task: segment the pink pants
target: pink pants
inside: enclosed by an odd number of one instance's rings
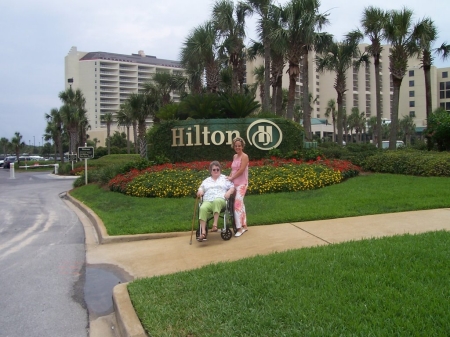
[[[247,230],[247,223],[245,206],[243,200],[247,190],[247,185],[237,185],[239,186],[235,186],[236,191],[235,195],[234,208],[234,213],[236,228],[238,229],[242,227]]]

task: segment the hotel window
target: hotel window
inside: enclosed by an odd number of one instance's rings
[[[409,115],[411,118],[417,117],[415,115],[415,111],[411,111],[410,110]]]
[[[448,72],[446,71],[444,72],[442,72],[442,78],[448,78]]]
[[[412,81],[409,81],[409,85],[410,87],[414,87],[414,80],[410,80]]]
[[[415,97],[415,92],[413,91],[409,91],[409,97]]]
[[[450,98],[450,81],[446,81],[448,82],[440,82],[440,97],[441,99]]]
[[[414,76],[414,70],[410,70],[409,72],[409,76],[412,77]]]
[[[415,107],[415,101],[410,101],[409,103],[409,107]]]

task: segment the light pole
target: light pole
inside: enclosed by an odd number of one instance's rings
[[[33,136],[34,142],[33,151],[33,155],[35,152],[35,136]]]

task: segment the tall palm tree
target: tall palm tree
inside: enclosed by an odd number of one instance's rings
[[[138,124],[138,129],[139,151],[141,157],[146,159],[147,155],[146,128],[146,122],[149,117],[154,116],[157,108],[158,102],[158,97],[156,92],[153,90],[148,93],[131,94],[128,99],[129,104],[133,115],[133,119],[136,119]]]
[[[260,97],[262,103],[264,100],[265,93],[264,90],[264,79],[265,69],[264,65],[260,65],[254,69],[252,73],[255,78],[256,82],[255,84],[259,87],[260,91]]]
[[[56,159],[56,153],[58,153],[62,163],[64,163],[63,144],[63,134],[64,130],[63,125],[63,117],[59,109],[53,107],[49,114],[44,114],[47,122],[47,126],[45,132],[50,137],[46,137],[46,140],[52,139],[55,147],[55,161]]]
[[[231,93],[237,93],[239,80],[240,66],[244,62],[241,59],[245,57],[245,47],[244,42],[246,34],[245,33],[245,17],[251,12],[251,8],[247,3],[239,2],[235,6],[232,0],[217,0],[213,7],[212,14],[212,21],[220,39],[220,52],[225,52],[228,62],[232,68]]]
[[[130,126],[132,125],[133,121],[133,117],[131,108],[128,101],[125,101],[121,106],[119,111],[116,115],[116,120],[118,124],[118,126],[124,127],[126,128],[127,142],[127,153],[130,154]]]
[[[65,91],[60,92],[59,97],[62,101],[64,105],[60,108],[60,112],[62,116],[63,123],[69,134],[70,140],[70,153],[76,153],[77,141],[78,136],[80,127],[87,127],[86,119],[85,100],[83,93],[78,89],[74,92],[71,87]]]
[[[418,55],[421,59],[421,62],[424,73],[426,98],[426,116],[427,120],[432,111],[431,79],[430,70],[433,63],[433,52],[438,55],[441,55],[443,60],[447,59],[450,53],[450,45],[443,43],[440,47],[433,49],[432,47],[438,36],[438,32],[436,26],[431,18],[426,18],[422,20],[421,24],[416,27],[415,36],[416,34],[416,42],[419,47],[419,51]]]
[[[209,21],[204,24],[197,27],[190,33],[183,44],[180,57],[182,65],[187,68],[192,66],[195,69],[188,72],[193,72],[198,71],[195,65],[201,64],[205,71],[206,82],[207,90],[210,92],[217,92],[220,80],[220,64],[217,53],[216,41],[217,33],[212,22]],[[200,74],[204,73],[202,70]]]
[[[419,22],[414,26],[412,21],[413,11],[406,8],[399,10],[392,10],[388,12],[388,17],[383,31],[386,40],[391,46],[391,53],[389,57],[390,61],[390,68],[393,84],[393,104],[391,118],[389,142],[389,149],[396,150],[396,145],[398,129],[398,117],[399,105],[400,89],[403,78],[406,73],[408,65],[408,58],[416,55],[419,49],[415,39],[417,35],[416,29],[423,23]]]
[[[107,144],[108,155],[110,155],[110,145],[111,141],[110,134],[111,125],[115,119],[113,113],[109,112],[102,115],[101,116],[101,121],[104,122],[105,122],[107,129],[107,136],[106,140]]]
[[[333,132],[333,136],[332,141],[335,142],[336,140],[336,100],[334,99],[330,99],[327,103],[327,105],[325,113],[326,118],[332,117]]]
[[[414,118],[409,116],[410,115],[406,115],[400,120],[399,124],[402,131],[405,137],[405,144],[410,146],[411,142],[411,136],[415,134],[415,132],[416,126],[414,122]]]
[[[0,147],[2,148],[3,152],[3,153],[6,157],[8,150],[7,152],[8,148],[9,144],[10,144],[8,139],[4,137],[3,136],[0,140]]]
[[[294,108],[296,84],[300,75],[300,61],[308,56],[307,55],[315,38],[311,36],[315,34],[316,28],[321,28],[327,21],[326,17],[318,14],[318,9],[320,4],[318,0],[293,0],[286,5],[282,11],[282,28],[274,31],[272,37],[281,41],[286,41],[286,55],[289,65],[288,71],[289,77],[289,94],[287,110],[287,118],[292,119],[294,114],[293,112]],[[303,105],[303,116],[306,138],[311,140],[310,120],[309,93],[307,89],[307,74],[303,81],[304,86]],[[308,67],[306,59],[304,65]]]
[[[324,52],[316,56],[317,72],[330,71],[336,73],[336,77],[334,87],[337,93],[337,99],[338,111],[337,120],[338,142],[341,146],[343,143],[343,120],[344,118],[343,103],[344,94],[347,89],[346,81],[347,77],[347,70],[353,67],[358,69],[362,62],[367,63],[369,62],[367,54],[360,52],[358,45],[363,37],[362,33],[359,31],[352,31],[346,35],[345,39],[341,42],[334,42],[327,47]]]
[[[19,166],[20,166],[20,159],[19,161],[20,154],[20,150],[26,145],[22,140],[23,136],[19,133],[21,132],[15,132],[15,136],[11,139],[11,143],[16,156],[17,161]]]
[[[270,8],[272,4],[272,0],[247,0],[247,2],[250,6],[252,10],[252,13],[257,13],[259,16],[257,27],[258,34],[262,37],[262,41],[264,48],[264,60],[265,72],[264,91],[265,93],[264,100],[262,103],[262,111],[269,111],[270,105],[270,86],[271,44],[269,36],[270,32],[270,24],[269,26],[270,18]]]
[[[375,78],[376,103],[377,121],[376,136],[378,148],[382,148],[381,124],[382,120],[381,91],[380,66],[380,60],[382,49],[381,43],[384,38],[383,32],[383,28],[386,23],[387,18],[387,14],[384,10],[371,6],[368,7],[364,8],[363,15],[361,22],[365,35],[371,40],[371,44],[367,49],[368,54],[372,56],[374,60]]]

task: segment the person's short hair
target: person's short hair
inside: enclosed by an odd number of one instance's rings
[[[212,161],[209,166],[209,170],[210,174],[212,172],[212,168],[215,167],[219,167],[220,171],[221,169],[221,164],[217,161]]]
[[[245,142],[243,138],[239,137],[235,137],[232,141],[231,148],[235,149],[234,148],[234,146],[237,141],[240,141],[243,149],[245,146]]]

